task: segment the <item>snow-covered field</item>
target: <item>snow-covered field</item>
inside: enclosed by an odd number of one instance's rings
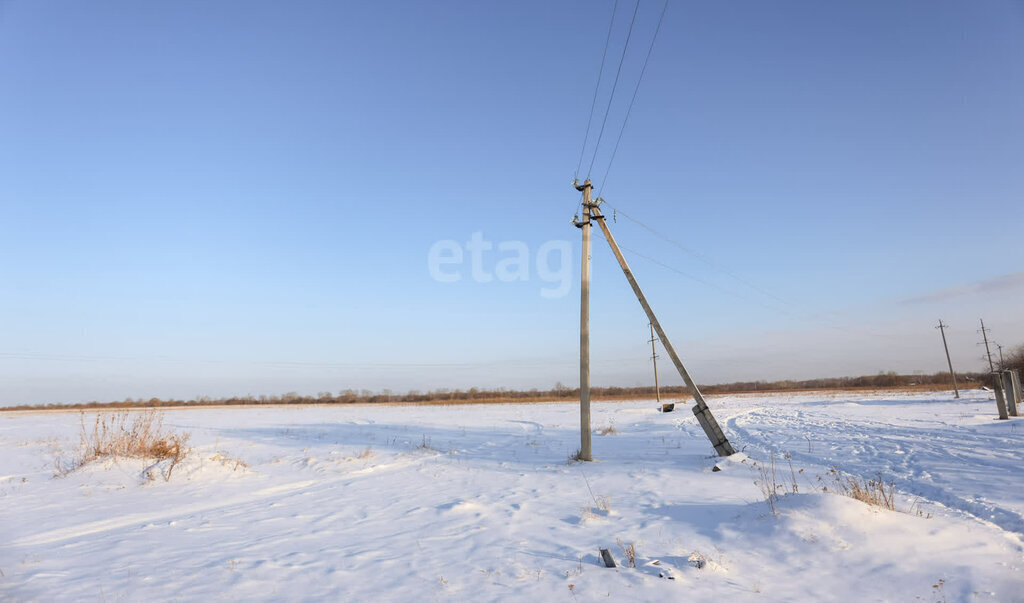
[[[434,406],[285,407],[166,410],[164,425],[190,434],[194,452],[167,480],[146,478],[147,462],[127,460],[90,465],[63,477],[54,477],[55,460],[73,453],[80,436],[79,412],[0,413],[0,599],[11,600],[491,600],[559,600],[1024,601],[1024,420],[997,421],[990,393],[972,390],[955,402],[949,394],[823,393],[713,397],[709,403],[736,448],[744,451],[727,460],[717,459],[688,409],[659,415],[650,401],[594,404],[594,430],[614,425],[614,432],[594,437],[595,463],[566,463],[578,445],[578,407],[573,404]],[[849,475],[895,482],[898,512],[887,511],[846,497],[819,492],[834,466]],[[791,489],[794,474],[800,492],[782,497],[774,515],[755,481],[773,452],[779,481]],[[598,563],[598,547],[609,548],[621,566],[626,557],[619,543],[635,545],[636,567],[605,568]]]

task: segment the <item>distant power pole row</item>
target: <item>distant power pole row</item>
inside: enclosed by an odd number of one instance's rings
[[[985,346],[985,354],[981,358],[988,361],[991,373],[996,373],[995,363],[992,358],[991,347],[995,346],[998,352],[1000,369],[1005,366],[1002,351],[1003,346],[995,341],[990,341],[988,334],[991,330],[985,326],[983,319],[979,319],[981,328],[976,331],[982,335],[983,340],[976,344]],[[935,328],[940,330],[947,359],[947,363],[952,377],[955,397],[959,398],[959,394],[948,348],[945,331],[949,326],[940,319],[938,324]]]

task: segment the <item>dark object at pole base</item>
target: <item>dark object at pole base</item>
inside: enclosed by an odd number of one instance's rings
[[[602,549],[599,549],[600,555],[606,567],[611,568],[615,568],[616,564],[609,550],[609,549],[600,548]]]
[[[675,404],[673,403],[664,403],[666,404],[662,404],[660,411],[664,413],[671,412],[674,410]]]

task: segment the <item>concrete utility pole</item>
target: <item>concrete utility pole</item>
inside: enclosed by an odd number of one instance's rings
[[[692,411],[718,454],[723,457],[736,453],[710,411],[701,393],[683,365],[653,312],[612,235],[598,206],[599,201],[591,205],[589,218],[596,220],[602,231],[628,281],[667,353],[689,389],[696,403]]]
[[[994,390],[998,414],[1000,420],[1009,420],[1006,401],[1002,384],[1002,379],[998,373],[993,373],[994,379]]]
[[[943,324],[941,318],[937,327],[934,328],[939,329],[941,333],[950,373],[952,378],[955,394],[955,398],[960,398],[956,382],[955,374],[951,362],[944,330],[948,325]]]
[[[989,330],[984,325],[983,319],[979,319],[981,326],[980,332],[982,333],[987,356],[990,367],[990,372],[995,372],[995,369],[993,363],[988,340],[987,337],[987,331]]]
[[[657,368],[657,359],[658,357],[656,353],[655,343],[657,340],[654,333],[653,323],[649,323],[651,334],[650,342],[652,346],[652,357],[654,372],[654,376],[657,400],[660,408],[661,403],[660,390]]]
[[[1015,393],[1017,405],[1017,411],[1021,410],[1020,407],[1024,399],[1021,398],[1024,396],[1024,390],[1022,390],[1020,378],[1019,370],[1015,369],[1008,370],[1009,374],[1010,372],[1013,389]]]
[[[1018,409],[1018,404],[1020,397],[1019,384],[1014,381],[1012,372],[1009,370],[1004,370],[997,374],[1002,381],[1005,402],[1009,416],[1019,416]]]
[[[581,306],[580,321],[580,410],[581,444],[578,460],[585,461],[592,461],[590,418],[590,381],[589,358],[589,307],[590,273],[590,244],[591,212],[593,205],[590,198],[592,187],[591,181],[587,178],[582,186],[575,182],[574,187],[583,193],[583,220],[573,222],[582,232]]]

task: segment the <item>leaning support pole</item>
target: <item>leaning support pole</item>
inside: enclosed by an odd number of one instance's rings
[[[692,410],[697,419],[719,456],[728,456],[736,452],[713,416],[702,395],[678,356],[647,301],[608,227],[596,203],[592,203],[590,218],[597,221],[630,285],[647,315],[663,346],[688,388],[696,403]]]

